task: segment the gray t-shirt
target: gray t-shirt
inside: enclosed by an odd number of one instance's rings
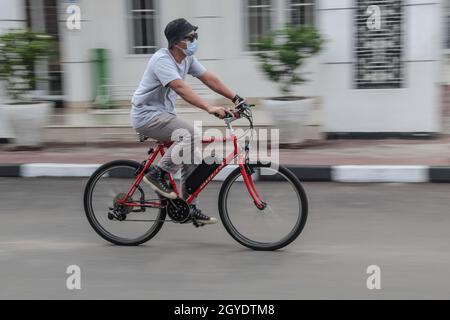
[[[149,122],[153,117],[164,112],[176,114],[175,103],[178,94],[167,86],[170,82],[179,79],[185,79],[186,75],[189,74],[197,78],[202,76],[206,70],[198,61],[194,56],[186,57],[179,65],[166,47],[159,50],[151,57],[139,86],[135,92],[132,99],[131,122],[133,128],[138,128],[143,126]]]

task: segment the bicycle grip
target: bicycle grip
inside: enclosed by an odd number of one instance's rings
[[[217,113],[214,113],[214,114],[216,117],[221,119],[231,118],[233,117],[229,114],[227,112],[223,118],[219,117],[221,116]]]

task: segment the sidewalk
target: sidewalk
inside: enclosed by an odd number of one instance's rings
[[[318,142],[300,149],[280,149],[280,163],[288,166],[304,181],[376,182],[450,182],[450,136],[443,136],[437,139],[429,140],[331,140]],[[101,164],[118,159],[129,159],[141,162],[147,158],[147,151],[149,143],[99,143],[82,146],[68,145],[53,145],[39,151],[5,151],[5,146],[0,146],[0,176],[24,176],[24,172],[28,172],[25,176],[42,176],[50,172],[49,176],[87,176]],[[30,167],[26,170],[22,168],[22,164]],[[77,167],[82,171],[75,171]]]
[[[295,165],[417,165],[440,166],[450,166],[450,136],[445,136],[440,139],[424,140],[332,140],[317,142],[311,146],[298,149],[280,149],[280,163]],[[71,145],[61,146],[54,145],[38,151],[19,151],[15,152],[5,151],[6,146],[0,146],[0,163],[65,163],[88,164],[98,164],[118,159],[129,159],[141,161],[147,157],[147,151],[149,143],[137,143],[113,143],[95,144],[84,146],[75,146]]]

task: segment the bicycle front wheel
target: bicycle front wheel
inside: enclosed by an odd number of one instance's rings
[[[261,210],[255,204],[249,193],[239,168],[233,171],[224,182],[219,195],[219,211],[221,219],[228,233],[239,243],[254,250],[275,250],[285,247],[297,238],[303,230],[307,219],[308,209],[308,201],[304,190],[298,178],[290,171],[282,166],[265,166],[259,165],[249,165],[247,176],[252,178],[256,190],[267,206]]]

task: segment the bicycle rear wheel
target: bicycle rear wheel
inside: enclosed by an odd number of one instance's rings
[[[84,206],[86,215],[90,224],[99,235],[106,240],[116,245],[133,246],[139,245],[149,240],[155,236],[161,228],[164,222],[166,215],[166,208],[152,208],[146,207],[144,212],[141,207],[120,207],[116,205],[118,199],[122,199],[126,196],[136,177],[136,173],[141,166],[138,162],[126,160],[118,160],[106,164],[97,169],[90,178],[86,186],[84,196]],[[142,182],[131,198],[127,202],[141,203],[141,201],[159,203],[161,204],[161,198],[150,188]]]
[[[285,247],[297,238],[303,230],[307,219],[308,209],[308,201],[304,190],[300,182],[295,175],[283,166],[265,166],[257,164],[249,166],[251,174],[246,173],[253,178],[256,189],[263,201],[267,203],[267,207],[262,210],[258,209],[249,195],[239,167],[233,171],[224,182],[219,195],[219,211],[221,219],[228,233],[239,243],[254,250],[275,250]]]

